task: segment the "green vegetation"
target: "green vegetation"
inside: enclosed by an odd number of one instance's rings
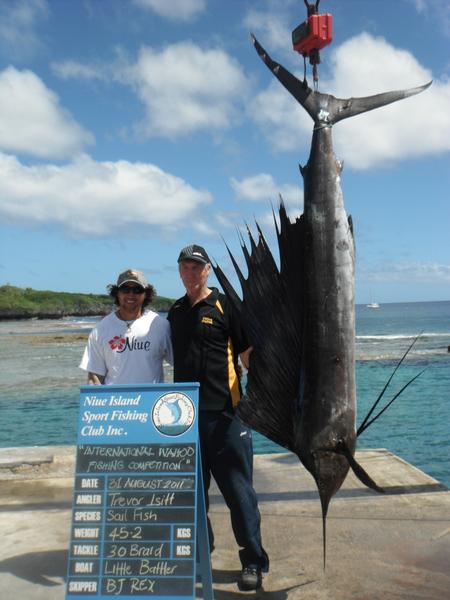
[[[60,318],[64,316],[86,316],[103,315],[112,311],[114,305],[112,300],[108,295],[94,294],[86,294],[46,291],[39,291],[29,288],[24,289],[8,285],[0,286],[0,319],[45,318]],[[156,296],[151,306],[154,311],[167,311],[174,301],[168,298]]]

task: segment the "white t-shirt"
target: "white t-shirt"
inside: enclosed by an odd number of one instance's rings
[[[80,365],[83,370],[105,376],[105,384],[124,384],[157,383],[164,382],[163,359],[173,365],[173,356],[169,321],[150,310],[129,325],[112,313],[103,318],[91,332]]]

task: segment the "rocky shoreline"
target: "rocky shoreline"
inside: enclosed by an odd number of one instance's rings
[[[114,308],[114,301],[108,294],[88,294],[68,292],[57,292],[41,290],[34,290],[30,288],[19,288],[8,284],[0,287],[0,321],[5,321],[35,319],[60,319],[66,317],[94,317],[108,315]],[[157,296],[153,299],[152,308],[156,311],[167,311],[173,303],[173,299]]]
[[[24,336],[23,340],[33,346],[39,345],[52,344],[64,344],[69,343],[71,344],[76,343],[87,342],[89,332],[88,330],[85,332],[72,332],[61,334],[52,334],[34,335]]]

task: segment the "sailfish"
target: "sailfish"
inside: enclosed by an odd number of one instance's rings
[[[296,454],[316,482],[322,507],[324,560],[326,544],[326,517],[330,500],[342,485],[350,468],[364,484],[378,491],[382,491],[354,458],[357,437],[378,415],[370,420],[368,416],[356,431],[355,341],[355,300],[354,296],[355,252],[352,219],[346,214],[340,182],[342,165],[334,156],[332,141],[332,128],[337,122],[423,92],[431,83],[418,87],[359,98],[340,99],[314,90],[272,59],[252,35],[257,53],[279,81],[305,109],[314,122],[310,154],[306,166],[300,168],[304,181],[304,213],[293,221],[288,216],[282,200],[279,207],[279,226],[274,215],[279,251],[279,267],[257,223],[257,237],[248,230],[250,249],[241,238],[241,245],[248,271],[245,277],[232,253],[228,250],[242,289],[242,299],[218,264],[213,266],[220,284],[240,317],[252,348],[246,390],[237,408],[237,415],[252,428]]]

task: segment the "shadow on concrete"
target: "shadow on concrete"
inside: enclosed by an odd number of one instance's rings
[[[235,570],[228,570],[212,569],[212,575],[213,583],[222,584],[229,584],[237,582],[241,571]]]
[[[0,512],[10,512],[33,511],[46,510],[44,511],[53,510],[66,510],[72,508],[72,500],[68,501],[57,501],[53,502],[51,501],[30,503],[12,504],[6,504],[0,505]]]
[[[315,582],[314,580],[310,580],[297,585],[273,591],[264,591],[264,581],[262,588],[256,592],[251,592],[250,594],[251,598],[257,598],[263,600],[286,600],[290,591],[299,588],[301,588]],[[228,570],[212,569],[213,584],[235,584],[237,588],[237,582],[241,571],[233,570]],[[241,599],[249,596],[249,592],[245,592],[237,590],[219,590],[214,587],[214,596],[215,600],[226,600]]]
[[[287,595],[288,590],[283,590],[272,592],[265,592],[262,588],[256,592],[246,592],[232,591],[220,590],[214,589],[214,596],[215,600],[228,600],[241,599],[249,596],[250,593],[252,599],[256,598],[270,600],[286,600],[288,596]]]
[[[300,464],[297,456],[292,452],[282,447],[279,454],[269,454],[272,462],[276,462],[282,464]]]
[[[0,561],[0,573],[5,572],[35,584],[50,587],[58,586],[62,584],[66,577],[67,572],[68,550],[52,550],[54,551],[32,552],[19,555]],[[51,578],[60,578],[61,582],[56,582]]]
[[[305,491],[272,492],[266,493],[257,492],[259,503],[268,502],[293,502],[309,500],[316,500],[319,498],[317,490],[309,490]],[[447,492],[448,488],[441,484],[437,483],[406,486],[391,486],[384,488],[385,493],[384,496],[405,495],[416,494],[442,492]],[[336,494],[335,498],[345,498],[378,497],[381,495],[369,489],[342,489]],[[223,504],[223,500],[221,496],[217,494],[209,497],[211,505],[218,504]]]
[[[273,492],[264,493],[258,492],[258,500],[260,503],[267,502],[293,502],[309,500],[315,501],[319,498],[317,490]],[[72,500],[69,501],[41,502],[17,504],[0,504],[0,511],[5,512],[15,512],[35,510],[70,510],[72,507]],[[442,484],[438,483],[431,483],[407,486],[391,486],[384,488],[386,496],[419,494],[424,493],[448,492],[448,488]],[[381,495],[367,488],[361,488],[357,489],[342,489],[336,494],[335,498],[343,498],[378,497]],[[211,505],[224,504],[222,496],[218,494],[210,494],[209,499]]]
[[[62,585],[66,578],[68,555],[68,550],[56,550],[52,551],[27,553],[15,556],[0,562],[0,572],[8,573],[37,585],[53,587]],[[289,591],[304,587],[315,582],[311,580],[294,586],[272,591],[266,591],[262,588],[256,592],[251,592],[251,597],[263,600],[287,600]],[[213,569],[213,584],[232,584],[237,582],[240,572],[235,570],[227,570]],[[214,599],[219,600],[229,600],[240,599],[250,596],[248,592],[222,590],[214,589]],[[201,586],[197,590],[197,597],[201,597]],[[61,579],[57,583],[54,578]]]
[[[308,581],[301,584],[285,588],[279,590],[265,591],[263,587],[256,592],[241,592],[237,590],[219,590],[214,587],[214,596],[215,600],[235,600],[242,599],[249,596],[253,599],[257,598],[261,600],[286,600],[290,591],[304,587],[315,582],[313,581]],[[237,577],[235,573],[233,577]]]

